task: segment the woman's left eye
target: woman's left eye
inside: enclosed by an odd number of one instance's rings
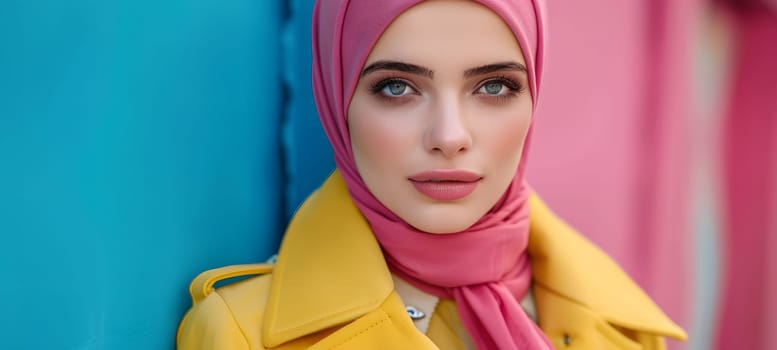
[[[484,84],[478,89],[478,93],[489,95],[502,95],[507,92],[508,88],[505,84],[499,81],[489,81]]]

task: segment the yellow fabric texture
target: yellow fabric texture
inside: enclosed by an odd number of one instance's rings
[[[426,335],[417,330],[393,287],[393,282],[380,249],[367,224],[351,200],[342,178],[335,172],[318,191],[310,196],[295,216],[287,231],[275,266],[264,264],[230,266],[204,272],[193,281],[190,290],[194,303],[181,322],[177,336],[178,349],[186,350],[221,349],[467,349],[466,340],[460,339],[463,328],[453,301],[441,300],[433,314]],[[685,335],[614,262],[600,250],[553,215],[537,196],[530,199],[531,213],[529,252],[532,259],[533,288],[540,326],[557,348],[582,349],[665,349],[663,337],[685,339]],[[258,275],[214,290],[214,284],[221,280],[242,275]]]

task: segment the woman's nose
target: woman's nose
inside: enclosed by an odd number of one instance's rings
[[[429,126],[425,134],[425,145],[426,149],[433,153],[440,153],[446,157],[451,158],[470,149],[472,145],[472,136],[465,122],[464,114],[461,106],[457,103],[444,103],[439,106],[431,113]]]

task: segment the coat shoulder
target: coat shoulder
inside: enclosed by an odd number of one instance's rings
[[[262,335],[267,304],[273,278],[272,266],[243,266],[230,266],[205,272],[192,282],[193,305],[181,321],[177,336],[177,348],[183,350],[229,349],[234,350],[266,350]],[[417,330],[409,317],[399,296],[392,291],[378,307],[343,324],[308,334],[302,334],[271,348],[276,350],[327,349],[335,347],[339,349],[397,349],[406,345],[414,349],[436,349],[429,339]],[[214,289],[215,284],[235,277],[244,279]]]
[[[192,281],[190,288],[193,304],[179,325],[177,336],[178,349],[186,350],[209,349],[262,349],[261,337],[262,320],[272,277],[273,266],[269,264],[251,264],[227,266],[203,272]],[[218,289],[214,286],[223,283]]]

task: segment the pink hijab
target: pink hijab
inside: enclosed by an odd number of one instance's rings
[[[396,274],[421,289],[440,297],[454,299],[465,327],[479,349],[548,349],[552,347],[542,332],[523,311],[519,302],[527,293],[531,279],[531,271],[526,249],[528,241],[528,205],[529,189],[524,180],[531,128],[528,133],[521,160],[513,180],[503,196],[489,212],[475,224],[463,232],[444,235],[434,235],[418,231],[382,205],[369,191],[358,173],[352,153],[347,123],[347,109],[365,62],[373,46],[390,23],[404,11],[423,0],[318,0],[313,17],[313,78],[315,99],[322,124],[334,150],[336,164],[348,187],[352,198],[367,220],[384,252],[389,268]],[[542,0],[477,0],[502,17],[512,30],[524,53],[533,101],[536,107],[542,69],[545,34]]]

